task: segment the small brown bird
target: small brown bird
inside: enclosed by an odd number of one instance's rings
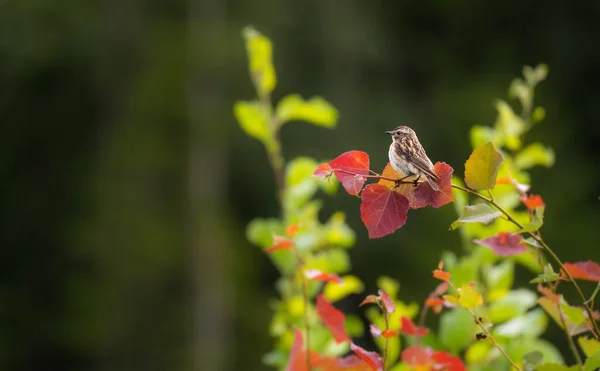
[[[423,176],[435,191],[439,190],[439,177],[435,174],[433,163],[428,157],[418,138],[413,130],[406,126],[399,126],[393,130],[385,132],[392,136],[392,142],[389,149],[389,160],[392,168],[404,177],[400,180],[416,176],[415,185]]]

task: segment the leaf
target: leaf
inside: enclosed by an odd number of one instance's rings
[[[441,351],[437,351],[432,354],[431,358],[435,363],[433,369],[437,370],[450,371],[466,371],[466,368],[462,360],[453,355],[446,352]]]
[[[513,339],[520,337],[520,336],[524,337],[535,338],[541,335],[546,330],[548,323],[548,318],[542,309],[534,309],[522,315],[518,316],[496,326],[495,327],[495,335]]]
[[[367,153],[360,151],[347,151],[328,163],[333,170],[336,177],[342,184],[348,193],[352,195],[357,195],[360,191],[365,182],[365,178],[359,175],[367,175],[369,172],[369,157]],[[354,176],[358,174],[358,178]],[[347,178],[351,179],[344,181]]]
[[[304,273],[307,278],[311,280],[330,282],[334,282],[341,285],[343,283],[340,277],[334,274],[332,274],[326,273],[316,269],[307,269]]]
[[[338,112],[331,104],[321,97],[314,97],[307,101],[297,94],[293,94],[282,98],[279,102],[276,109],[276,116],[281,124],[290,121],[298,120],[308,122],[316,125],[330,128],[335,126],[338,116]]]
[[[274,88],[276,84],[276,77],[274,67],[272,61],[272,45],[269,39],[251,27],[246,27],[243,31],[243,35],[246,40],[246,46],[249,59],[249,65],[252,78],[255,82],[260,92],[265,93],[270,93]]]
[[[360,279],[355,276],[348,275],[341,277],[343,284],[331,283],[327,283],[324,288],[323,294],[328,301],[334,302],[340,300],[348,295],[362,292],[364,288],[363,284]]]
[[[273,244],[269,247],[263,250],[267,253],[270,253],[275,251],[288,250],[292,248],[293,246],[293,242],[287,238],[282,236],[274,235],[273,238]]]
[[[430,362],[430,360],[432,353],[429,348],[422,346],[418,345],[414,345],[405,349],[402,353],[401,357],[402,361],[406,363],[411,366],[426,365]]]
[[[576,325],[579,325],[583,323],[585,319],[584,311],[580,308],[574,307],[569,305],[564,302],[560,302],[560,307],[562,312],[568,321]]]
[[[370,366],[373,371],[379,371],[383,370],[383,361],[381,357],[380,357],[378,353],[374,352],[367,351],[359,346],[351,342],[350,347],[351,349],[356,355]]]
[[[597,282],[600,282],[600,265],[592,261],[588,261],[586,262],[564,263],[564,269],[571,274],[574,279],[578,279]],[[566,277],[566,275],[563,271],[561,276]]]
[[[545,207],[545,204],[541,196],[532,194],[522,198],[521,199],[523,203],[529,210],[533,211],[538,207]]]
[[[461,217],[451,224],[450,229],[453,230],[457,228],[461,225],[465,223],[480,223],[487,224],[491,222],[503,214],[499,211],[492,209],[489,205],[484,203],[474,205],[467,205],[464,209]]]
[[[474,150],[465,164],[465,182],[472,190],[488,190],[494,188],[499,167],[503,160],[503,156],[496,150],[491,142],[490,142],[478,147]]]
[[[540,229],[543,225],[543,223],[545,207],[541,206],[540,206],[535,209],[532,220],[528,223],[524,225],[522,229],[518,232],[523,233],[524,233],[536,231]]]
[[[477,326],[474,321],[472,316],[468,311],[459,308],[458,308],[444,312],[440,317],[439,338],[441,344],[444,348],[449,350],[453,353],[457,353],[461,351],[472,342]]]
[[[367,371],[371,369],[367,364],[355,355],[350,355],[342,358],[328,357],[324,357],[313,351],[311,351],[311,366],[321,371],[342,371],[346,370],[351,371]]]
[[[550,317],[552,317],[559,327],[564,329],[563,325],[557,304],[550,299],[545,297],[541,297],[537,299],[538,303]],[[590,327],[584,324],[577,325],[573,323],[567,318],[564,318],[567,326],[568,332],[571,336],[573,336],[590,331]]]
[[[345,317],[343,313],[328,302],[322,294],[317,296],[316,303],[316,308],[317,314],[325,325],[333,335],[335,340],[338,344],[346,341],[350,341],[350,339],[346,332],[344,325]]]
[[[396,330],[390,329],[388,329],[381,332],[381,336],[384,338],[390,338],[394,337],[398,335],[398,333]]]
[[[428,206],[427,200],[415,198],[415,189],[416,187],[412,184],[401,184],[397,186],[394,182],[384,179],[380,179],[378,183],[387,187],[404,196],[408,199],[410,208],[415,209],[422,208]],[[381,174],[384,177],[392,179],[400,179],[403,177],[391,167],[389,161]]]
[[[554,363],[547,363],[536,366],[536,371],[578,371],[579,369],[576,365],[570,367],[565,365]]]
[[[516,233],[504,232],[500,232],[498,235],[481,240],[475,240],[474,242],[481,245],[491,248],[497,255],[506,257],[523,253],[527,251],[527,247],[522,243],[523,238],[520,234]]]
[[[381,336],[382,331],[375,325],[374,324],[370,324],[369,329],[372,336],[376,338]]]
[[[527,312],[527,310],[536,305],[537,295],[529,290],[523,289],[518,289],[509,292],[509,293],[500,299],[490,304],[488,311],[489,320],[493,323],[500,323],[516,317]]]
[[[414,336],[419,336],[421,337],[427,335],[428,331],[428,329],[419,327],[414,324],[410,319],[402,315],[401,320],[401,324],[400,328],[401,332],[407,335]]]
[[[539,143],[532,143],[519,152],[515,157],[514,161],[516,166],[520,169],[524,170],[528,169],[537,165],[541,165],[546,167],[550,167],[554,164],[555,158],[554,151],[550,148],[545,147]]]
[[[483,304],[483,297],[476,291],[474,289],[470,284],[463,284],[458,290],[459,294],[458,303],[461,307],[465,308],[470,309],[474,308]]]
[[[321,178],[325,178],[329,176],[333,173],[333,170],[329,164],[330,163],[325,163],[321,164],[315,169],[313,173],[313,177]]]
[[[304,348],[304,343],[303,336],[300,330],[294,327],[294,338],[290,353],[288,364],[285,371],[307,371],[307,365],[305,353]]]
[[[271,132],[267,125],[267,116],[259,102],[237,101],[234,106],[234,115],[240,126],[247,135],[265,142],[269,140],[271,136]]]
[[[372,295],[372,294],[365,297],[365,299],[359,304],[359,308],[360,307],[367,304],[375,304],[379,303],[379,299],[376,295]]]
[[[387,313],[391,314],[395,312],[396,308],[396,307],[393,301],[388,294],[384,291],[380,289],[378,292],[380,298],[384,308]]]
[[[368,231],[369,238],[379,238],[392,233],[401,227],[406,223],[409,204],[407,198],[379,184],[369,184],[363,191],[361,196],[362,200],[361,207],[361,218]]]
[[[582,336],[582,337],[577,338],[580,347],[584,353],[587,357],[590,357],[599,351],[600,351],[600,343],[598,340],[591,338]]]
[[[559,274],[554,271],[551,264],[549,262],[545,267],[544,265],[544,270],[542,274],[538,275],[536,278],[531,280],[530,283],[547,283],[556,281],[560,278]]]
[[[434,278],[444,281],[447,281],[451,279],[451,274],[448,272],[437,269],[433,271],[433,274]]]
[[[439,190],[434,190],[428,182],[421,182],[415,187],[414,194],[415,197],[418,201],[425,202],[432,207],[437,208],[449,203],[454,202],[454,199],[452,191],[452,185],[451,181],[453,172],[453,168],[444,162],[437,162],[434,166],[434,171],[439,178],[438,187],[439,185]]]
[[[597,371],[600,367],[600,352],[596,352],[595,354],[588,358],[585,362],[583,366],[583,370],[586,371]]]

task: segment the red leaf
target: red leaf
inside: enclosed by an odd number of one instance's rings
[[[353,371],[367,371],[371,369],[368,364],[367,364],[355,355],[350,355],[343,358],[328,357],[324,357],[313,351],[311,351],[311,365],[316,369],[320,371],[346,371],[344,370]]]
[[[340,277],[334,274],[331,274],[323,272],[319,270],[313,269],[309,269],[305,270],[305,275],[308,279],[312,280],[330,282],[334,282],[342,285],[342,281]]]
[[[411,336],[424,336],[428,333],[428,329],[424,328],[417,327],[410,319],[404,316],[402,317],[401,318],[401,325],[400,330],[404,333]]]
[[[376,304],[379,302],[379,298],[377,296],[373,295],[368,295],[359,305],[359,307],[366,304],[372,304],[370,303]]]
[[[451,276],[452,275],[448,272],[442,271],[438,269],[437,269],[433,271],[433,274],[434,278],[444,281],[446,281],[450,280]]]
[[[396,308],[394,303],[387,293],[380,289],[378,292],[379,296],[382,300],[383,306],[387,313],[391,314],[394,313]]]
[[[570,273],[573,278],[578,279],[591,281],[600,282],[600,264],[590,261],[586,262],[564,263],[564,268]],[[566,277],[566,273],[562,272],[563,277]]]
[[[445,302],[444,301],[443,299],[433,297],[431,298],[426,299],[425,304],[425,306],[432,308],[435,308],[439,306],[443,306]]]
[[[533,195],[533,194],[526,197],[521,198],[522,201],[526,207],[530,210],[534,211],[537,207],[544,206],[545,206],[545,204],[541,196],[539,195]]]
[[[373,337],[377,338],[381,336],[382,332],[376,325],[372,324],[370,324],[369,328],[370,332]]]
[[[345,317],[343,313],[326,300],[324,296],[320,294],[317,296],[316,303],[316,310],[318,315],[333,335],[336,343],[341,343],[345,341],[349,341],[350,339],[345,329],[344,325]]]
[[[522,242],[523,239],[521,235],[517,233],[501,232],[497,236],[489,237],[483,240],[475,240],[476,243],[486,246],[492,249],[497,255],[504,256],[508,256],[520,254],[526,252],[527,248]]]
[[[375,371],[379,371],[383,370],[383,361],[381,357],[380,357],[378,353],[374,352],[367,351],[359,346],[352,343],[350,345],[351,350],[359,357],[370,366],[371,369]]]
[[[462,360],[448,353],[441,351],[435,351],[431,357],[435,363],[434,369],[440,371],[466,371],[465,366]]]
[[[365,184],[365,178],[359,175],[367,175],[369,172],[369,157],[367,153],[360,151],[347,151],[328,163],[337,178],[342,184],[348,193],[352,195],[357,195]]]
[[[403,351],[401,357],[402,361],[406,363],[411,366],[426,365],[430,363],[430,359],[432,354],[431,348],[415,345],[407,348]]]
[[[304,349],[304,345],[303,336],[300,330],[294,327],[294,339],[290,353],[288,364],[285,371],[307,371],[307,365],[305,353]]]
[[[289,249],[293,246],[293,242],[287,238],[282,236],[274,235],[273,238],[273,245],[269,247],[264,250],[266,253],[270,253],[274,251],[284,250],[288,250]]]
[[[362,200],[361,207],[361,218],[367,229],[370,238],[378,238],[392,233],[404,225],[406,221],[409,204],[408,200],[403,196],[380,184],[369,184],[363,191],[361,196]]]
[[[325,178],[331,175],[333,171],[329,163],[323,163],[318,166],[313,173],[313,177],[321,178]]]
[[[412,184],[400,184],[397,188],[395,182],[383,179],[380,179],[378,183],[387,187],[404,196],[408,199],[410,208],[412,209],[416,209],[424,207],[428,205],[425,200],[417,199],[414,193],[416,187]],[[392,179],[400,179],[403,177],[391,167],[389,161],[385,167],[381,175],[384,177]]]
[[[434,167],[434,171],[440,179],[438,183],[439,187],[438,191],[434,190],[429,184],[428,182],[420,182],[417,186],[414,191],[415,198],[435,208],[438,208],[450,202],[454,202],[454,198],[452,192],[452,185],[451,180],[453,172],[453,168],[444,162],[437,162]]]

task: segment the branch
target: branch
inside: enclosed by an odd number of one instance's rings
[[[475,312],[470,309],[467,309],[473,316],[476,323],[481,329],[482,331],[490,341],[500,352],[509,362],[512,366],[512,367],[518,371],[521,371],[521,369],[510,357],[500,345],[493,337],[484,325],[479,317],[476,316]]]

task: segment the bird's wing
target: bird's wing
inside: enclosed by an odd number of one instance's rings
[[[416,167],[424,173],[428,175],[427,176],[433,178],[431,179],[439,180],[439,177],[435,174],[433,165],[426,155],[424,156],[420,156],[418,157],[416,156],[411,159],[414,166]]]

